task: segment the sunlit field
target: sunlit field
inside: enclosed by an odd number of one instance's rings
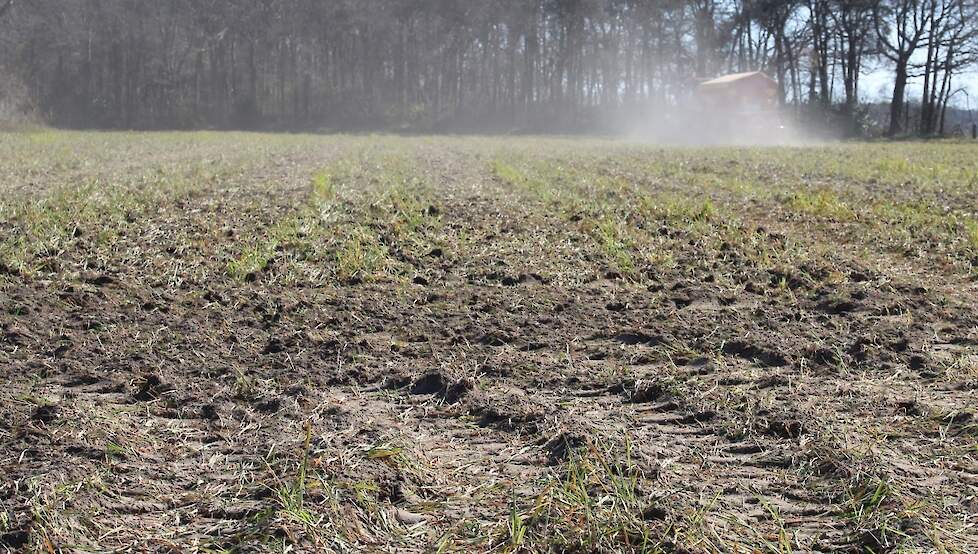
[[[0,536],[0,545],[32,551],[531,552],[977,551],[978,541],[978,144],[973,142],[877,143],[775,148],[673,148],[601,139],[272,135],[223,133],[126,134],[43,131],[0,135]]]

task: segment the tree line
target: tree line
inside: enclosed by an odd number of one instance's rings
[[[0,75],[22,91],[24,104],[55,125],[109,128],[352,128],[587,130],[620,116],[670,111],[680,105],[700,80],[721,74],[760,70],[778,79],[780,101],[790,109],[833,116],[854,125],[862,102],[861,79],[869,67],[883,66],[893,74],[888,133],[942,133],[946,108],[959,92],[954,79],[975,62],[978,49],[978,1],[967,0],[0,0]],[[922,78],[923,92],[910,99],[921,106],[911,121],[907,83]]]

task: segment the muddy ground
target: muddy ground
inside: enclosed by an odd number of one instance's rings
[[[98,134],[47,132],[0,136],[0,548],[11,551],[390,552],[550,551],[665,552],[924,551],[975,552],[978,545],[978,146],[952,143],[819,146],[788,149],[672,149],[598,140],[269,136],[242,134]]]

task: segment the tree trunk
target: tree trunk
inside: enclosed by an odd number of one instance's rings
[[[895,80],[890,109],[890,123],[888,133],[888,137],[894,137],[900,134],[903,130],[901,119],[904,108],[904,98],[908,77],[908,72],[907,68],[908,60],[902,59],[897,61]]]

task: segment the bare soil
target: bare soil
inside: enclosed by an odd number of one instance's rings
[[[764,150],[672,150],[604,141],[175,134],[152,135],[49,133],[2,137],[0,249],[0,545],[10,551],[583,551],[676,552],[978,550],[978,235],[969,243],[978,197],[977,146],[951,144],[858,145]]]

